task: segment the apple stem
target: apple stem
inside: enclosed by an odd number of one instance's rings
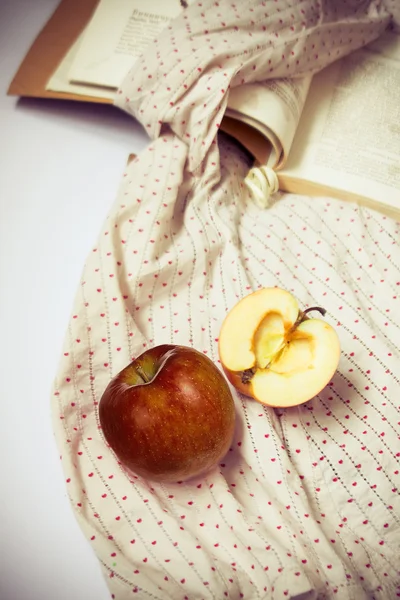
[[[299,311],[298,317],[293,325],[290,329],[288,333],[289,335],[293,333],[301,323],[308,319],[307,314],[308,313],[312,311],[316,311],[320,312],[323,316],[326,314],[326,309],[325,309],[321,307],[309,307],[303,311]]]
[[[323,316],[326,314],[326,309],[325,309],[321,307],[311,307],[309,308],[308,308],[303,311],[299,311],[298,317],[296,321],[290,330],[291,333],[295,331],[300,324],[308,318],[306,314],[312,311],[316,311],[320,312]]]
[[[137,365],[136,368],[136,372],[138,376],[142,379],[143,383],[149,383],[150,379],[148,378],[140,365]]]
[[[303,311],[302,312],[303,315],[305,315],[309,312],[313,311],[317,311],[321,313],[324,317],[327,311],[325,309],[321,307],[311,307],[309,308],[308,308]]]

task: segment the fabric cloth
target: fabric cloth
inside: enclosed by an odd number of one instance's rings
[[[71,505],[102,566],[112,598],[192,599],[337,598],[345,599],[394,598],[400,595],[399,550],[400,529],[399,476],[399,301],[400,281],[399,224],[383,215],[346,202],[280,194],[266,211],[258,207],[243,182],[250,165],[247,155],[225,135],[217,132],[230,87],[272,77],[307,74],[377,37],[390,22],[389,3],[350,1],[293,2],[282,0],[235,2],[196,2],[174,21],[132,69],[120,90],[118,105],[139,119],[154,141],[127,167],[119,192],[84,268],[68,328],[52,401],[54,425]],[[232,446],[225,459],[205,477],[181,484],[155,484],[127,474],[105,443],[98,419],[98,401],[111,378],[145,349],[160,343],[184,344],[204,352],[219,366],[217,343],[220,326],[228,310],[243,296],[258,288],[277,285],[294,293],[302,307],[318,304],[328,309],[326,319],[338,330],[342,348],[340,366],[331,383],[315,398],[301,407],[275,411],[234,392],[238,421]]]
[[[394,27],[397,31],[400,31],[400,2],[397,0],[384,0],[384,4],[385,8],[390,15],[391,15],[392,23]]]

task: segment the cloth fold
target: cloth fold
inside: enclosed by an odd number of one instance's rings
[[[400,282],[399,224],[378,213],[344,202],[279,194],[268,210],[260,210],[244,182],[250,166],[249,158],[229,137],[218,131],[230,86],[261,79],[310,73],[378,36],[391,20],[384,3],[359,1],[327,2],[272,0],[235,2],[196,2],[175,20],[137,63],[119,91],[118,105],[140,120],[154,141],[126,168],[117,197],[85,265],[68,328],[52,399],[53,421],[71,505],[102,566],[112,597],[119,600],[134,597],[159,599],[246,598],[393,598],[400,593],[399,553],[399,405],[398,294]],[[228,310],[251,290],[276,285],[292,291],[303,307],[318,304],[328,309],[327,319],[338,331],[343,349],[339,369],[328,387],[306,405],[286,410],[271,410],[234,392],[238,420],[233,443],[225,459],[205,477],[182,484],[160,485],[127,474],[104,442],[98,418],[98,404],[109,379],[146,348],[159,343],[185,344],[204,352],[219,366],[217,347],[219,328]]]
[[[378,37],[389,24],[391,17],[383,3],[354,0],[345,0],[316,2],[302,1],[235,2],[206,0],[192,4],[165,30],[127,75],[117,96],[116,105],[136,117],[143,125],[151,138],[156,139],[166,125],[189,146],[188,158],[190,171],[194,171],[204,159],[215,137],[225,111],[229,90],[239,85],[254,83],[273,78],[308,75],[315,72]]]

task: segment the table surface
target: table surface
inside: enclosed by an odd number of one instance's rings
[[[37,34],[57,5],[58,0],[0,0],[0,331],[1,335],[0,420],[0,599],[5,600],[101,600],[110,598],[96,558],[79,528],[69,503],[51,425],[50,392],[60,356],[62,343],[84,261],[115,198],[129,152],[139,152],[147,143],[146,135],[138,123],[114,107],[50,100],[20,99],[6,96],[6,90],[19,64]]]

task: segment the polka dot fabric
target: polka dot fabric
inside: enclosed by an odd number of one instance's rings
[[[379,213],[334,200],[279,194],[269,210],[258,209],[243,182],[250,165],[246,154],[218,129],[230,85],[313,71],[379,35],[390,21],[389,9],[379,2],[276,2],[194,2],[156,41],[127,77],[120,91],[118,105],[140,119],[154,141],[127,167],[115,201],[85,265],[70,321],[52,398],[53,419],[70,501],[78,520],[102,566],[112,598],[190,599],[393,598],[400,595],[399,551],[400,523],[399,299],[400,285],[399,224]],[[276,285],[292,291],[302,306],[322,305],[340,337],[342,353],[338,371],[326,389],[306,405],[286,410],[272,410],[235,393],[237,425],[232,445],[225,459],[206,477],[171,485],[153,484],[126,473],[104,441],[98,418],[98,403],[109,380],[133,358],[157,343],[193,345],[219,365],[217,345],[220,326],[228,310],[243,296],[262,287]]]

